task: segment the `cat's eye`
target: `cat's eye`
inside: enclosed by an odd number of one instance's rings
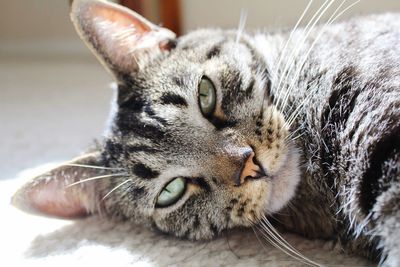
[[[216,103],[216,93],[215,88],[212,82],[206,77],[202,77],[201,81],[200,81],[198,89],[199,97],[199,104],[202,114],[207,117],[211,115],[214,111]]]
[[[156,203],[158,207],[165,207],[171,205],[175,203],[182,197],[186,190],[186,182],[187,182],[185,178],[179,177],[180,178],[176,178],[170,182],[166,185],[158,196],[157,199]]]

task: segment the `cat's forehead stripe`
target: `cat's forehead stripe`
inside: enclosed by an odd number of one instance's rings
[[[222,42],[221,42],[217,44],[212,47],[206,54],[207,59],[210,59],[219,55],[221,51],[221,48]]]
[[[149,167],[141,163],[139,163],[134,165],[133,170],[132,170],[135,175],[144,179],[150,179],[158,177],[160,173],[157,171],[153,170]]]
[[[185,85],[185,81],[183,77],[181,76],[174,76],[173,78],[172,76],[172,81],[179,87],[181,87]]]
[[[187,107],[188,105],[187,101],[181,96],[177,94],[170,92],[164,92],[160,98],[161,104],[168,105],[170,104],[173,105],[181,107]]]
[[[143,120],[143,118],[140,114],[132,112],[126,111],[119,111],[117,121],[118,130],[124,135],[130,135],[133,133],[140,137],[147,138],[154,140],[158,140],[163,138],[166,132],[157,124],[151,123],[151,121]]]
[[[270,74],[266,64],[262,56],[247,40],[243,39],[242,38],[241,42],[248,50],[250,53],[252,57],[253,64],[251,66],[253,74],[254,73],[259,73],[260,78],[266,81],[266,92],[272,103],[274,102],[274,97],[271,91],[271,83]]]
[[[230,70],[223,73],[220,78],[221,86],[226,90],[223,90],[223,96],[221,106],[225,112],[230,110],[230,106],[233,102],[237,104],[243,102],[243,100],[251,94],[252,86],[244,91],[242,88],[243,80],[240,71],[236,70]]]
[[[161,151],[157,149],[156,148],[144,145],[127,145],[125,149],[130,153],[144,152],[147,153],[156,153]]]

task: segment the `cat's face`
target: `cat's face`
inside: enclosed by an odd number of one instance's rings
[[[277,211],[293,196],[299,177],[297,152],[287,139],[288,131],[283,115],[273,106],[269,90],[268,68],[257,51],[253,48],[251,38],[245,35],[238,38],[235,32],[216,30],[201,30],[176,39],[163,29],[155,28],[141,32],[142,28],[149,27],[136,14],[109,4],[93,1],[75,3],[75,21],[83,37],[117,78],[118,85],[111,125],[102,148],[100,162],[108,167],[124,169],[124,176],[102,179],[92,182],[97,200],[107,195],[98,205],[107,213],[146,222],[165,232],[194,239],[211,238],[222,230],[236,226],[247,226],[258,221],[262,215]],[[151,33],[155,39],[139,36]],[[145,49],[136,49],[146,42]]]
[[[208,238],[221,229],[239,225],[249,225],[259,219],[262,214],[275,211],[283,206],[292,195],[297,181],[296,153],[285,139],[288,133],[283,116],[271,107],[268,92],[268,80],[266,67],[243,37],[242,41],[236,42],[236,33],[210,30],[192,33],[177,40],[176,47],[134,74],[124,78],[119,89],[118,105],[109,138],[106,142],[104,154],[112,167],[122,167],[128,171],[132,180],[113,194],[107,208],[111,210],[116,208],[128,218],[136,215],[148,217],[162,231],[193,238]],[[185,188],[181,196],[171,204],[164,206],[157,205],[157,199],[168,183],[179,177],[184,178]],[[205,115],[201,108],[199,86],[206,79],[211,81],[215,91],[216,98],[214,110],[211,115]],[[254,159],[267,175],[256,179],[249,177],[238,183],[238,176],[250,152],[255,154]],[[125,177],[106,185],[106,191],[124,181]]]

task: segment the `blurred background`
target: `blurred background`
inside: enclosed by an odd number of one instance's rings
[[[0,179],[13,178],[18,171],[44,163],[65,160],[79,154],[95,138],[101,136],[108,113],[111,92],[109,86],[113,78],[106,73],[78,38],[69,19],[69,2],[65,0],[6,1],[2,0],[0,6]],[[180,34],[202,27],[236,28],[239,22],[240,14],[242,9],[247,11],[246,29],[266,29],[280,27],[293,27],[309,0],[220,0],[216,1],[212,0],[119,0],[120,3],[136,10],[152,21],[166,26]],[[361,14],[400,11],[400,0],[362,0],[341,17],[343,18]],[[311,17],[324,1],[315,0],[307,18]],[[342,1],[336,1],[324,21]],[[347,6],[355,1],[347,0],[343,6]]]

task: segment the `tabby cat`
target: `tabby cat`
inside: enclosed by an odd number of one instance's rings
[[[296,28],[292,32],[252,33],[214,29],[198,30],[178,38],[169,30],[152,24],[131,10],[106,1],[78,0],[72,4],[71,18],[80,36],[115,78],[117,83],[109,127],[105,136],[90,152],[37,177],[20,189],[13,198],[13,204],[27,211],[67,218],[73,218],[98,213],[145,224],[169,234],[194,240],[213,238],[225,229],[269,223],[264,216],[273,215],[271,220],[287,229],[312,238],[336,238],[347,251],[364,255],[388,266],[400,266],[400,15],[386,14],[353,19],[346,22],[332,23],[338,10],[325,25],[315,26],[320,16],[334,2],[328,0],[305,28]]]

